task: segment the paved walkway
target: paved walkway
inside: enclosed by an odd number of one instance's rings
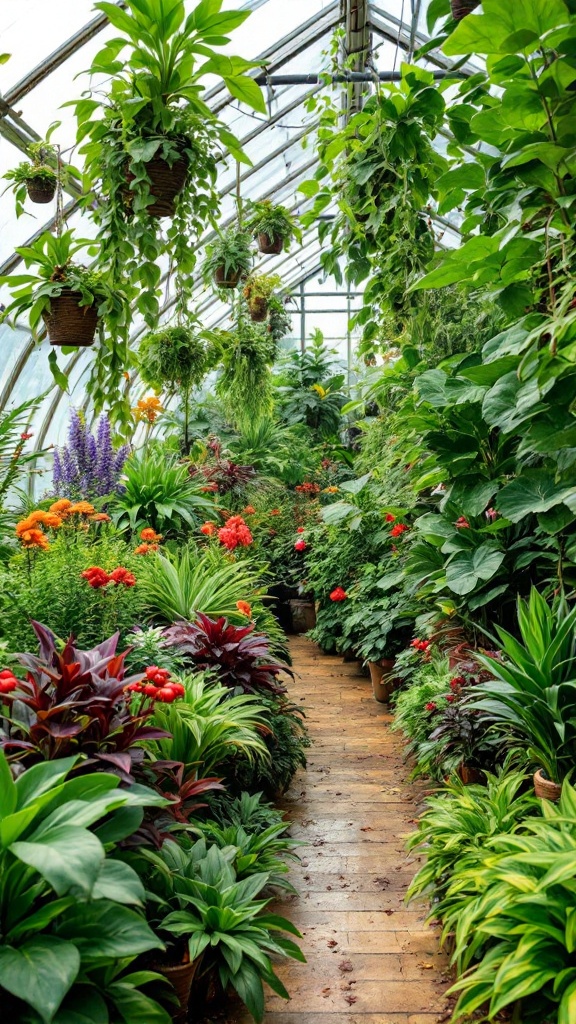
[[[446,959],[438,951],[438,938],[424,923],[424,907],[407,909],[402,899],[418,862],[405,854],[403,837],[412,829],[422,791],[409,782],[400,734],[391,733],[388,709],[372,700],[370,681],[359,675],[357,666],[323,654],[305,638],[296,637],[291,643],[296,679],[290,686],[290,697],[305,708],[313,745],[309,750],[308,769],[296,777],[282,805],[294,823],[290,833],[306,842],[300,851],[301,863],[291,869],[290,878],[301,895],[284,897],[274,907],[292,919],[304,936],[301,944],[308,961],[306,965],[290,962],[278,970],[292,998],[289,1003],[269,992],[265,1024],[432,1024],[445,1019]],[[249,1015],[239,1017],[239,1024],[248,1024]]]

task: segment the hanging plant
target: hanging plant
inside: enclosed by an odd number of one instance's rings
[[[273,402],[272,397],[273,393],[271,367],[277,357],[277,344],[265,327],[252,323],[241,314],[234,332],[221,332],[223,354],[222,359],[223,371],[217,382],[216,389],[232,421],[238,425],[255,420],[271,411]]]
[[[15,323],[26,313],[33,337],[45,324],[51,344],[58,346],[85,347],[93,344],[96,330],[99,326],[107,351],[112,338],[117,348],[127,344],[127,333],[129,321],[129,295],[105,273],[98,272],[94,267],[77,262],[75,258],[81,252],[93,257],[98,249],[98,243],[83,239],[75,240],[71,229],[57,237],[46,231],[36,242],[16,249],[30,273],[7,275],[0,278],[0,284],[5,284],[11,289],[13,299],[3,314],[3,319],[9,319],[13,313]],[[58,368],[55,360],[51,355],[50,362],[57,383],[66,388],[67,379]]]
[[[94,59],[90,73],[105,76],[113,82],[104,100],[92,89],[74,104],[86,173],[93,189],[101,192],[103,198],[94,211],[102,242],[100,260],[120,279],[125,273],[137,287],[136,307],[150,327],[155,328],[159,309],[160,257],[167,252],[174,266],[177,290],[186,298],[190,298],[197,248],[195,242],[209,223],[216,227],[221,202],[216,187],[217,163],[227,149],[237,160],[249,162],[232,133],[217,119],[202,100],[204,75],[219,75],[233,95],[265,114],[265,106],[260,88],[246,72],[256,65],[239,57],[220,56],[213,47],[228,44],[227,34],[250,16],[248,11],[220,11],[220,3],[201,3],[186,17],[184,0],[126,0],[126,11],[107,1],[95,5],[122,35],[108,41]],[[171,218],[163,239],[157,220]]]
[[[259,251],[265,254],[280,254],[283,250],[288,251],[292,240],[297,240],[301,245],[302,239],[302,234],[297,222],[285,207],[278,205],[274,205],[268,200],[260,202],[247,201],[247,209],[249,215],[245,226],[258,241]]]
[[[250,247],[251,237],[248,232],[231,227],[223,234],[219,235],[215,242],[207,246],[206,257],[203,264],[202,271],[206,283],[211,283],[220,289],[233,289],[238,287],[240,281],[247,278],[252,266],[252,253]]]
[[[266,320],[268,315],[269,300],[274,290],[281,286],[281,278],[277,275],[251,274],[246,281],[243,290],[244,297],[247,301],[251,320],[255,322],[262,322]]]
[[[25,211],[24,204],[27,197],[35,204],[46,204],[52,201],[55,195],[58,181],[57,173],[51,163],[56,165],[57,157],[56,147],[46,142],[32,144],[27,148],[32,161],[22,162],[15,168],[5,173],[2,177],[10,183],[4,191],[11,188],[15,196],[16,204],[16,216],[20,217]]]
[[[286,307],[289,297],[283,298],[273,294],[268,301],[268,331],[276,344],[292,331],[292,321],[291,316]]]

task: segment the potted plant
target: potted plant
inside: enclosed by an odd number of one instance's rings
[[[248,162],[232,132],[212,112],[202,98],[207,74],[220,75],[225,85],[256,110],[267,113],[261,89],[246,72],[256,65],[237,56],[222,58],[215,48],[229,44],[228,33],[249,18],[249,11],[220,11],[220,4],[197,4],[188,14],[184,0],[128,0],[120,7],[104,0],[96,4],[118,33],[95,56],[89,73],[100,82],[102,74],[112,84],[104,98],[99,84],[74,103],[78,125],[78,139],[88,181],[106,199],[94,209],[102,241],[101,260],[121,276],[126,272],[139,287],[136,304],[148,324],[155,328],[159,306],[157,259],[168,250],[178,284],[189,298],[198,247],[194,243],[209,222],[216,225],[221,200],[216,187],[217,163],[227,151],[237,160]],[[158,218],[173,219],[163,238],[154,222]]]
[[[59,346],[86,347],[92,345],[98,324],[102,321],[117,336],[121,324],[126,324],[128,300],[119,285],[112,285],[107,275],[76,261],[75,257],[82,251],[93,255],[98,243],[83,239],[75,240],[71,229],[58,237],[47,232],[30,245],[16,248],[27,268],[35,267],[35,273],[5,275],[0,281],[12,289],[13,300],[2,315],[7,319],[13,312],[15,323],[23,313],[28,312],[30,328],[35,335],[42,320],[45,324],[51,344]]]
[[[268,315],[269,300],[274,290],[281,286],[281,278],[277,275],[251,274],[246,281],[243,291],[243,295],[247,299],[250,316],[253,322],[262,322],[266,320]]]
[[[496,627],[503,656],[475,654],[475,659],[491,673],[492,678],[475,686],[475,696],[469,701],[472,707],[482,712],[494,731],[499,732],[513,747],[524,749],[527,762],[536,767],[534,782],[537,795],[554,800],[559,799],[562,781],[574,772],[576,764],[576,700],[574,682],[576,675],[576,608],[570,609],[563,595],[551,608],[534,587],[527,602],[518,599],[518,622],[522,643],[501,627]]]
[[[271,200],[265,200],[261,202],[251,202],[247,203],[248,215],[246,227],[258,241],[259,252],[269,255],[279,254],[284,250],[289,251],[290,242],[295,239],[301,243],[302,239],[302,234],[296,220],[284,206],[272,204]]]
[[[23,161],[15,168],[7,172],[3,177],[12,184],[6,187],[11,187],[16,199],[16,213],[18,218],[24,211],[24,202],[27,195],[35,204],[47,204],[53,200],[57,185],[57,175],[54,169],[47,161],[51,159],[55,162],[56,158],[56,148],[46,143],[34,143],[27,148],[32,161]]]
[[[231,227],[224,234],[220,234],[214,243],[208,246],[203,266],[203,274],[206,281],[212,281],[218,289],[233,289],[237,287],[241,280],[247,278],[250,272],[252,264],[252,255],[250,247],[250,236],[247,231]]]

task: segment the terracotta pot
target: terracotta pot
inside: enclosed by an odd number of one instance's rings
[[[304,633],[314,628],[316,624],[316,610],[313,602],[302,599],[292,599],[289,601],[292,619],[292,628],[295,633]]]
[[[51,181],[35,178],[27,180],[26,185],[28,195],[32,202],[39,204],[46,204],[51,202],[55,195],[57,184],[56,180]]]
[[[457,768],[457,773],[464,785],[468,785],[481,783],[484,779],[483,771],[469,766],[463,763]]]
[[[263,322],[266,320],[268,313],[268,301],[264,298],[258,298],[251,301],[249,308],[251,320],[254,322]]]
[[[277,255],[282,252],[284,245],[284,238],[279,235],[274,235],[272,239],[265,233],[258,233],[258,248],[261,253],[271,255]]]
[[[383,660],[379,663],[367,662],[369,668],[372,685],[374,699],[379,703],[388,703],[393,689],[393,680],[389,679],[383,681],[384,675],[389,673],[393,667],[394,661]]]
[[[173,1020],[184,1024],[188,1016],[188,1007],[192,985],[196,973],[200,962],[200,957],[194,961],[175,965],[154,964],[152,969],[166,978],[172,985],[177,996],[179,1005],[171,1011]]]
[[[461,20],[469,14],[479,6],[481,0],[451,0],[451,5],[452,17],[457,21]]]
[[[233,289],[237,287],[241,278],[241,271],[234,272],[228,271],[228,276],[226,276],[226,272],[224,266],[216,267],[214,274],[214,280],[217,287],[227,289]]]
[[[93,344],[98,321],[97,310],[95,306],[80,306],[81,294],[70,288],[64,288],[59,296],[51,298],[50,303],[51,309],[42,313],[42,317],[46,326],[51,344],[58,346],[73,346],[88,347]]]
[[[557,802],[560,798],[563,786],[545,778],[541,769],[538,769],[533,777],[535,795],[542,799],[547,799],[553,802]]]

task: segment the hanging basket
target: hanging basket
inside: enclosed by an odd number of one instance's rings
[[[239,270],[235,272],[230,271],[226,272],[224,265],[216,268],[214,275],[214,282],[218,288],[229,289],[237,288],[242,276],[242,272]]]
[[[480,3],[480,0],[451,0],[451,4],[452,16],[455,20],[460,21],[478,7]]]
[[[51,202],[54,198],[57,185],[56,179],[52,181],[39,178],[31,178],[26,181],[26,186],[28,195],[32,202],[39,204],[46,204]]]
[[[146,209],[147,215],[160,219],[166,217],[173,217],[175,210],[175,200],[184,187],[188,168],[188,161],[183,157],[176,160],[171,166],[165,159],[158,157],[145,163],[146,170],[150,181],[150,194],[154,200]],[[135,175],[126,168],[126,179],[129,183],[134,180]],[[127,189],[127,206],[131,208],[131,194]]]
[[[44,311],[42,315],[51,344],[57,346],[71,346],[88,347],[93,344],[98,322],[98,316],[96,306],[81,306],[82,294],[70,288],[63,288],[61,294],[50,299],[50,310]]]
[[[251,320],[258,323],[263,322],[266,320],[268,313],[268,301],[264,298],[256,298],[250,304],[249,308]]]
[[[284,243],[284,238],[280,235],[275,235],[271,238],[265,233],[258,233],[258,247],[260,252],[267,255],[278,255],[283,251]]]
[[[171,1011],[173,1020],[180,1024],[184,1024],[188,1016],[188,1008],[193,981],[200,962],[199,958],[191,962],[174,965],[153,964],[152,969],[167,979],[171,984],[178,999],[179,1006]]]
[[[557,802],[560,798],[562,790],[561,785],[545,778],[541,769],[538,769],[533,777],[535,795],[542,799],[547,799],[553,802]]]

